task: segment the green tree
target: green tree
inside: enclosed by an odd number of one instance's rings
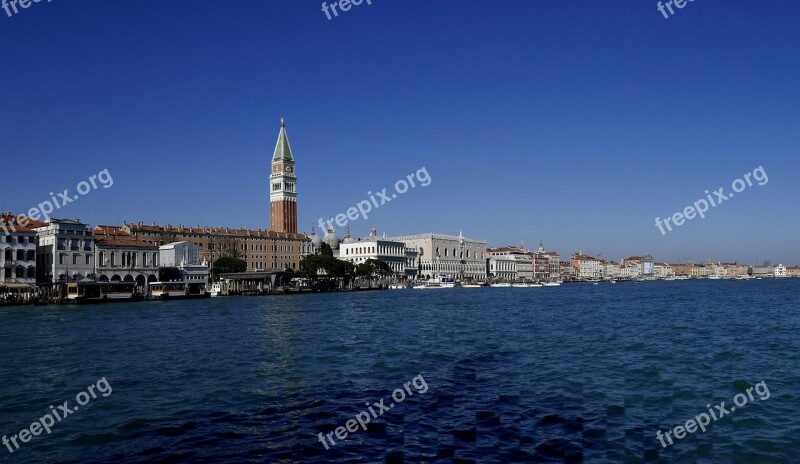
[[[324,256],[333,257],[334,255],[331,246],[324,242],[321,245],[320,251],[320,255]]]
[[[389,264],[383,261],[373,259],[370,259],[356,266],[355,271],[357,276],[372,277],[380,276],[385,277],[392,276],[394,273]]]
[[[225,256],[218,259],[213,263],[212,270],[214,277],[218,278],[219,274],[246,272],[247,268],[247,262],[241,259],[229,256]]]
[[[353,275],[354,271],[354,265],[349,262],[337,259],[332,256],[320,255],[308,255],[301,260],[300,269],[302,274],[308,276],[316,276],[320,270],[324,270],[328,275],[335,276]]]

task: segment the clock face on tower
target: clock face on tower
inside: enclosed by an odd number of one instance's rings
[[[286,172],[290,173],[292,172],[292,168],[291,166],[287,166],[286,168]]]

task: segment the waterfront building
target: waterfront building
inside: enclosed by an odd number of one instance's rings
[[[620,267],[618,263],[611,261],[604,261],[603,278],[605,280],[615,280],[620,278]]]
[[[655,263],[654,266],[654,271],[656,278],[660,279],[664,279],[675,275],[672,266],[666,263]]]
[[[674,276],[684,277],[688,277],[692,275],[692,269],[693,265],[686,263],[673,263],[669,265],[672,268]]]
[[[273,231],[225,228],[217,227],[187,227],[181,224],[174,226],[145,225],[141,222],[137,224],[125,223],[120,229],[129,233],[131,237],[151,245],[159,246],[170,243],[185,241],[193,243],[201,247],[201,259],[212,262],[226,255],[246,260],[248,271],[282,271],[288,268],[297,270],[302,257],[313,253],[313,246],[310,239],[302,234],[286,234]]]
[[[467,238],[460,234],[458,236],[442,234],[426,233],[425,234],[389,237],[390,240],[405,242],[407,250],[417,250],[421,278],[429,276],[435,277],[441,274],[448,274],[468,279],[486,279],[487,271],[486,241],[481,241]]]
[[[577,278],[580,280],[594,280],[602,278],[602,263],[600,259],[579,252],[571,254],[571,264],[577,271]]]
[[[416,280],[419,275],[419,251],[406,248],[405,252],[406,256],[406,277],[411,280]]]
[[[37,266],[36,248],[37,244],[36,233],[28,224],[24,226],[18,222],[17,218],[10,213],[0,214],[0,299],[7,293],[23,293],[32,291],[36,283],[37,271]]]
[[[711,275],[711,271],[710,267],[708,267],[702,264],[693,264],[691,268],[691,272],[690,277],[698,279],[703,279],[707,278]]]
[[[789,277],[786,266],[782,264],[778,264],[778,265],[774,267],[774,277],[779,278],[784,278]]]
[[[790,267],[787,267],[787,273],[789,277],[800,277],[800,266],[794,266]]]
[[[634,262],[629,262],[624,265],[620,264],[619,273],[619,278],[626,280],[635,280],[640,278],[642,269],[640,263]],[[624,259],[621,261],[625,261]]]
[[[747,275],[749,274],[749,266],[745,265],[741,265],[735,262],[733,263],[721,263],[721,265],[724,269],[724,273],[723,275],[729,278],[734,278],[738,276]]]
[[[709,270],[709,277],[716,278],[721,278],[726,276],[726,271],[724,266],[720,263],[716,263],[712,262],[710,258],[706,261],[706,266]]]
[[[343,242],[339,245],[339,255],[340,259],[351,262],[356,265],[361,264],[370,259],[378,260],[387,263],[394,273],[394,277],[402,277],[407,275],[407,269],[409,265],[406,251],[406,245],[403,241],[390,240],[385,237],[378,237],[376,229],[373,227],[368,237],[352,239],[348,231]]]
[[[98,282],[135,282],[142,291],[148,282],[158,281],[159,247],[134,238],[119,226],[96,226],[94,230],[96,256],[94,273]]]
[[[627,273],[631,275],[631,278],[645,278],[654,277],[655,273],[654,267],[655,263],[653,257],[648,254],[644,256],[634,256],[621,259],[620,266],[622,268],[639,267],[638,271],[631,269],[626,270]]]
[[[554,251],[546,251],[541,241],[536,255],[540,257],[546,257],[548,269],[546,280],[553,281],[561,280],[560,267],[561,260],[558,253]]]
[[[512,282],[517,280],[517,263],[512,253],[517,253],[518,249],[514,247],[505,247],[501,248],[488,248],[486,252],[487,257],[487,271],[489,276],[498,279]]]
[[[775,277],[775,272],[773,266],[753,266],[752,271],[752,276],[757,277]]]
[[[37,236],[37,266],[39,270],[37,282],[43,284],[47,283],[93,281],[95,278],[95,249],[93,229],[79,220],[49,218],[46,222],[35,228]]]
[[[564,281],[568,281],[577,279],[578,273],[577,269],[573,266],[571,262],[566,262],[562,261],[559,263],[560,275],[560,280]]]

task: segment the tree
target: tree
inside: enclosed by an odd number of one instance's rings
[[[389,264],[383,261],[373,259],[370,259],[356,266],[355,271],[357,276],[372,277],[378,276],[387,277],[392,276],[394,273]]]
[[[307,255],[301,260],[300,267],[301,273],[307,276],[315,276],[322,270],[329,275],[334,276],[338,276],[353,275],[355,266],[349,262],[337,259],[332,256],[320,255]]]
[[[227,256],[218,259],[213,263],[212,270],[214,277],[218,278],[219,274],[246,272],[247,268],[247,263],[243,259]]]
[[[321,245],[320,251],[320,255],[324,256],[333,257],[334,255],[331,246],[324,242]]]

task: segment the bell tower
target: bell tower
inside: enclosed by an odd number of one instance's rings
[[[285,127],[285,120],[281,117],[281,127],[271,164],[270,183],[270,230],[283,233],[296,234],[297,230],[297,179],[295,171],[295,164]]]

